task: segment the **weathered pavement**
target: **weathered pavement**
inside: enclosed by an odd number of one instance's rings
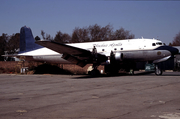
[[[106,77],[90,78],[83,76],[57,75],[14,75],[0,74],[0,119],[180,119],[180,73],[166,73],[162,76],[157,76],[149,74],[145,75],[126,76]]]

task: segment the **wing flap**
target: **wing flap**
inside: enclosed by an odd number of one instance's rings
[[[83,67],[88,63],[86,63],[82,60],[81,60],[76,57],[66,54],[65,55],[64,54],[62,58],[77,65],[81,67]]]

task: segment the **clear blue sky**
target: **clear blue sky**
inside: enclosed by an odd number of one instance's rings
[[[168,43],[172,41],[176,34],[180,32],[180,1],[149,1],[136,1],[106,0],[45,0],[0,0],[0,36],[2,33],[6,33],[9,35],[20,32],[20,28],[25,25],[31,28],[34,36],[41,36],[41,30],[43,30],[47,33],[54,37],[58,30],[62,31],[60,32],[71,34],[75,27],[83,27],[96,24],[103,26],[110,24],[114,26],[114,30],[118,29],[122,27],[126,30],[128,30],[135,35],[135,38],[141,38],[142,36],[145,38],[157,38],[168,44]]]

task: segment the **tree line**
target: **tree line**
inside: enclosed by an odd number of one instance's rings
[[[129,32],[131,31],[126,30],[123,28],[118,29],[115,31],[113,31],[113,27],[110,24],[103,27],[100,26],[100,25],[94,24],[96,25],[91,25],[87,27],[79,28],[80,27],[75,27],[75,29],[73,31],[72,35],[66,34],[68,33],[63,33],[60,31],[58,31],[54,38],[47,34],[42,30],[41,31],[42,38],[45,40],[53,40],[60,43],[77,43],[86,42],[103,41],[112,40],[119,39],[117,40],[128,39],[132,39],[136,36],[133,34]],[[40,40],[40,38],[38,37],[34,38],[37,40]]]
[[[173,41],[171,41],[173,42],[168,44],[171,46],[180,46],[180,31],[177,35],[176,33],[176,36],[175,36]]]

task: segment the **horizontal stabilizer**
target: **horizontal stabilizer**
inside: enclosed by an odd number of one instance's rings
[[[29,61],[33,60],[33,56],[21,55],[15,55],[11,54],[13,55],[1,55],[4,57],[15,57],[22,60],[22,59],[25,60],[29,60]]]

